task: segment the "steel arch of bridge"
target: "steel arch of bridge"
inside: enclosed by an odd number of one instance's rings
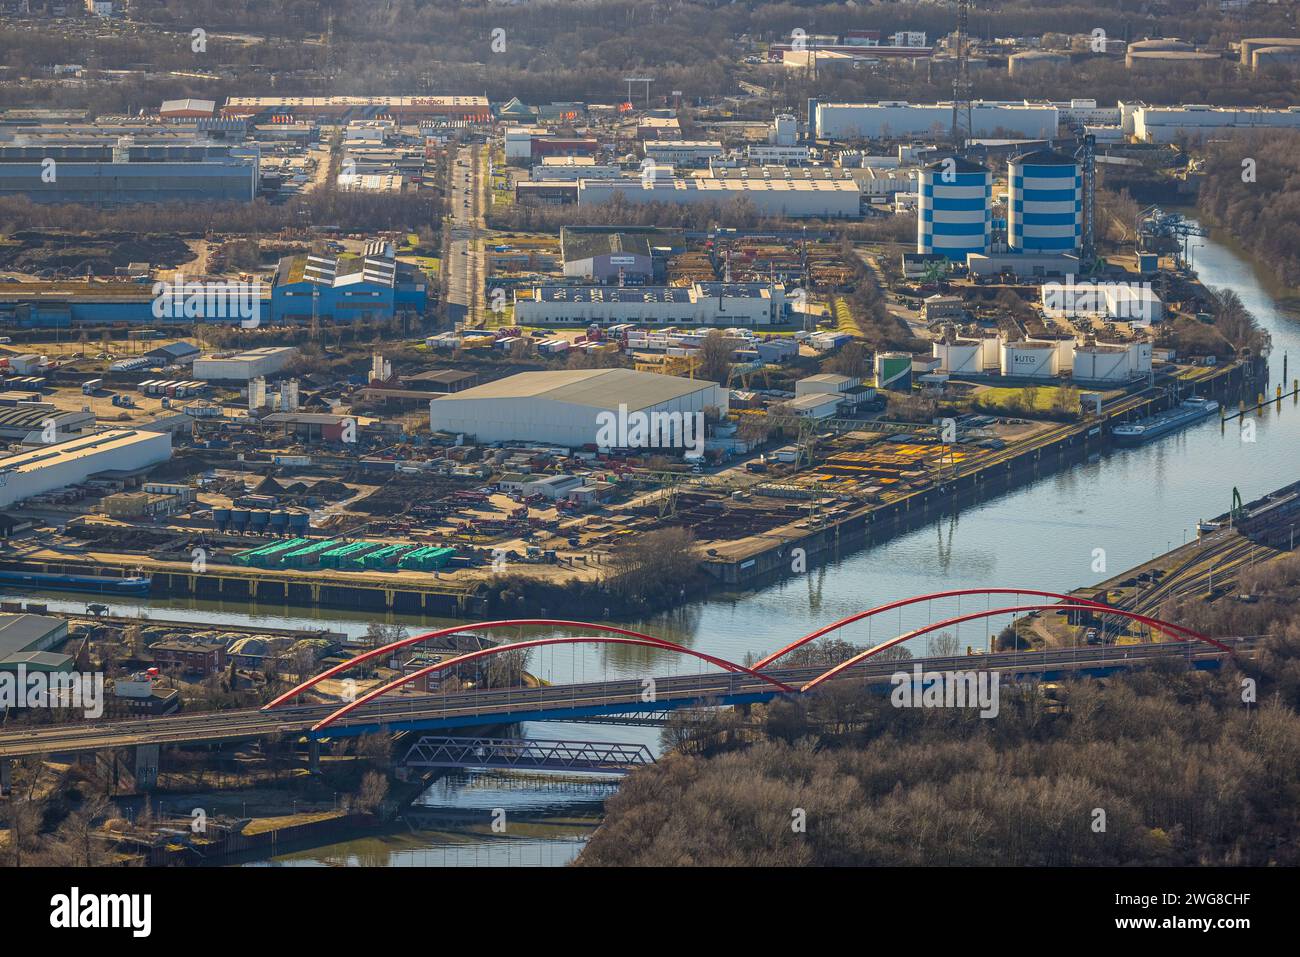
[[[838,664],[800,687],[800,693],[807,692],[851,667],[892,647],[939,629],[972,620],[1000,615],[1043,610],[1062,611],[1095,611],[1097,606],[1093,604],[1065,604],[1055,603],[1014,606],[985,610],[943,620],[902,634],[863,651]],[[1111,613],[1155,627],[1175,629],[1233,655],[1232,649],[1219,642],[1190,630],[1137,613],[1105,606]]]
[[[778,691],[785,693],[795,693],[796,689],[773,677],[696,650],[655,639],[632,638],[613,635],[558,637],[535,639],[477,650],[424,667],[399,677],[356,698],[312,726],[311,732],[322,731],[357,708],[400,687],[442,670],[450,669],[473,660],[510,651],[549,645],[578,644],[618,644],[646,646],[688,655],[737,673],[741,673],[771,685]]]
[[[683,646],[654,636],[612,626],[569,620],[535,619],[501,620],[450,627],[398,640],[363,653],[306,680],[280,695],[264,706],[261,710],[271,710],[292,699],[323,681],[371,659],[388,655],[401,648],[453,634],[483,631],[522,626],[543,626],[590,630],[637,639],[643,644],[652,644],[676,651],[687,651]],[[714,659],[716,663],[731,671],[745,671],[743,667],[721,659]]]
[[[1118,614],[1118,609],[1104,603],[1060,593],[1024,588],[991,587],[943,591],[897,600],[852,615],[822,627],[802,637],[765,657],[754,664],[755,670],[761,670],[798,648],[841,628],[879,614],[926,601],[972,595],[1021,595],[1035,597],[1051,598]],[[1226,651],[1230,650],[1205,636],[1180,626],[1150,618],[1151,626],[1177,639],[1176,632],[1203,641],[1209,641]]]
[[[445,628],[394,641],[347,660],[301,683],[270,701],[262,710],[276,708],[323,681],[371,659],[387,655],[399,649],[448,635],[524,626],[560,627],[599,631],[602,636],[538,639],[480,649],[419,670],[371,691],[330,715],[312,729],[319,730],[361,705],[393,689],[440,670],[501,651],[555,644],[590,643],[627,644],[658,648],[699,658],[733,673],[741,673],[773,685],[782,692],[792,693],[792,688],[762,673],[763,669],[799,647],[843,627],[887,611],[937,599],[975,595],[1011,594],[1058,599],[1056,604],[1039,604],[993,609],[952,618],[890,639],[853,657],[804,685],[799,691],[807,691],[858,662],[920,635],[966,621],[1025,611],[1082,611],[1116,615],[1140,622],[1177,640],[1195,639],[1232,655],[1232,649],[1214,639],[1182,626],[1091,600],[1037,589],[996,587],[952,590],[916,596],[880,605],[819,628],[760,660],[751,668],[694,650],[662,638],[613,626],[561,619],[519,619],[491,621]]]

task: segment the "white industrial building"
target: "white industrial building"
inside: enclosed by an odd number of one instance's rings
[[[1164,305],[1148,282],[1101,282],[1093,281],[1075,282],[1073,276],[1067,276],[1065,283],[1045,282],[1040,288],[1040,298],[1044,314],[1052,318],[1097,318],[1127,322],[1141,326],[1164,319]]]
[[[864,166],[847,170],[865,196],[874,201],[890,199],[898,193],[916,193],[918,189],[918,170],[914,168],[905,169]]]
[[[526,160],[532,158],[533,148],[533,139],[544,135],[548,132],[544,127],[536,126],[515,126],[504,129],[503,140],[504,153],[507,161],[516,160]]]
[[[168,460],[172,454],[170,433],[128,429],[116,429],[57,443],[0,458],[0,508],[46,493],[78,484],[95,475],[108,472],[135,473]]]
[[[811,395],[834,395],[840,398],[862,384],[860,378],[830,373],[824,373],[804,377],[795,382],[795,396]]]
[[[270,376],[283,370],[298,353],[295,347],[262,347],[244,352],[225,356],[218,355],[205,357],[195,360],[193,368],[194,378],[206,381],[249,381],[255,378]]]
[[[620,166],[610,164],[597,164],[593,157],[581,156],[548,156],[542,158],[541,164],[533,166],[530,175],[531,181],[575,181],[582,178],[603,179],[617,179],[621,174]]]
[[[1057,108],[1059,123],[1069,125],[1099,125],[1110,126],[1120,124],[1121,112],[1119,106],[1109,107],[1099,107],[1094,99],[1072,99],[1068,101],[1055,102],[1051,104]]]
[[[745,153],[747,162],[752,165],[776,165],[801,166],[810,162],[811,154],[809,147],[793,145],[789,146],[769,144],[754,144],[746,147]]]
[[[953,118],[953,103],[911,104],[906,101],[880,101],[876,103],[847,104],[810,101],[810,125],[819,139],[874,139],[943,133],[951,129]],[[1037,104],[1026,102],[974,101],[971,110],[971,137],[1019,137],[1035,139],[1054,137],[1057,133],[1059,114],[1057,107],[1051,104]]]
[[[760,215],[787,217],[857,218],[860,214],[860,188],[851,178],[792,178],[706,177],[679,178],[658,175],[644,179],[598,180],[581,179],[578,186],[578,205],[597,205],[611,201],[617,196],[630,203],[716,204],[723,207],[737,199],[749,201]]]
[[[685,287],[649,286],[638,287],[545,285],[533,287],[530,298],[515,297],[514,320],[522,325],[584,325],[590,323],[616,323],[742,326],[758,326],[779,324],[788,320],[785,288],[783,284],[707,282]]]
[[[699,414],[712,407],[724,415],[728,409],[728,391],[714,382],[620,369],[527,372],[434,399],[430,404],[430,425],[433,430],[473,436],[480,443],[524,440],[577,448],[582,446],[679,448],[703,447],[704,435],[696,432]],[[639,442],[635,430],[649,425],[654,430]]]
[[[767,139],[769,144],[779,147],[792,147],[797,143],[799,132],[798,121],[795,115],[788,113],[776,115],[769,129]]]
[[[1181,138],[1191,139],[1222,134],[1230,131],[1261,129],[1289,129],[1300,128],[1300,106],[1283,109],[1214,107],[1207,105],[1186,105],[1178,107],[1155,107],[1139,105],[1132,107],[1132,134],[1140,140],[1153,143],[1169,143]]]
[[[645,157],[656,163],[677,166],[705,166],[710,159],[723,156],[724,150],[723,145],[717,141],[699,141],[674,140],[670,141],[645,141],[644,146]]]
[[[804,418],[819,419],[833,417],[838,410],[843,397],[835,393],[817,392],[811,392],[800,395],[783,403],[783,408],[796,416]]]

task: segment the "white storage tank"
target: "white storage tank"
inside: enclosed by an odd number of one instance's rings
[[[1138,341],[1131,344],[1128,351],[1130,360],[1130,372],[1135,375],[1147,375],[1152,371],[1153,351],[1152,343],[1145,341]]]
[[[1058,372],[1065,372],[1070,370],[1073,364],[1075,348],[1074,338],[1065,338],[1063,339],[1041,340],[1031,340],[1036,342],[1042,342],[1055,348],[1057,352],[1056,368]]]
[[[1125,346],[1105,345],[1086,345],[1076,348],[1074,356],[1073,378],[1084,381],[1117,383],[1126,381],[1130,378],[1132,361],[1129,348]]]
[[[1001,374],[1005,376],[1039,378],[1054,378],[1059,372],[1059,352],[1055,343],[1024,341],[1003,344],[1001,352]]]
[[[1036,70],[1040,71],[1050,69],[1068,67],[1071,61],[1069,55],[1063,52],[1051,51],[1024,51],[1008,56],[1008,76],[1022,76]]]
[[[1000,369],[1001,353],[1001,340],[996,336],[986,336],[979,340],[981,347],[981,357],[980,362],[982,370],[996,370]]]
[[[958,340],[953,342],[936,341],[932,345],[932,354],[939,362],[939,371],[953,375],[968,374],[978,374],[983,372],[983,349],[980,342],[969,340]]]

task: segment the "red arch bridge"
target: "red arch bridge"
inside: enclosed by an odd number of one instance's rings
[[[810,692],[829,681],[851,677],[888,687],[891,675],[918,662],[928,671],[998,671],[1006,677],[1050,679],[1074,673],[1101,675],[1170,658],[1182,659],[1193,668],[1216,668],[1226,656],[1252,654],[1253,639],[1214,639],[1172,622],[1060,593],[1020,588],[985,588],[944,591],[886,603],[821,627],[748,666],[630,629],[571,620],[529,619],[491,621],[439,629],[374,648],[302,682],[262,708],[175,715],[162,718],[86,722],[0,732],[0,757],[198,742],[232,741],[279,734],[296,734],[319,740],[381,731],[432,730],[534,721],[657,723],[672,709],[744,704]],[[1121,646],[1104,643],[1039,651],[1016,650],[978,655],[916,658],[905,666],[884,653],[902,643],[969,622],[1038,613],[1063,613],[1092,621],[1104,632],[1122,622],[1149,630],[1151,641]],[[451,690],[436,677],[475,669],[504,654],[530,649],[590,645],[652,650],[662,659],[698,661],[698,672],[603,680],[578,679],[561,684]],[[531,626],[570,634],[513,641],[460,654],[408,672],[341,704],[297,704],[300,695],[369,662],[388,663],[397,652],[454,634],[504,632]],[[902,630],[830,668],[790,665],[787,657],[797,649],[855,623],[873,620],[888,612],[941,600],[958,602],[957,613],[909,630]],[[984,607],[971,609],[970,598]]]

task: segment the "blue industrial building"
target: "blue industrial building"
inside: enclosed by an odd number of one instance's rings
[[[0,143],[0,196],[23,195],[35,202],[110,205],[150,202],[250,202],[258,195],[260,153],[257,147],[213,140],[193,129],[127,133],[113,128],[67,131],[57,129],[21,130]]]
[[[423,313],[428,303],[427,279],[417,267],[396,261],[394,248],[391,243],[375,242],[367,245],[364,255],[350,258],[303,255],[281,259],[272,285],[271,322],[310,320],[314,316],[340,323],[363,319],[386,319],[402,312]]]
[[[1079,251],[1082,242],[1083,200],[1082,168],[1074,158],[1049,150],[1038,150],[1012,159],[1008,165],[1008,248],[1015,253],[1067,253]]]
[[[992,172],[982,165],[956,157],[949,157],[922,168],[919,185],[917,253],[922,254],[940,254],[951,260],[963,262],[969,253],[987,253],[990,247],[992,228]]]
[[[253,308],[259,322],[309,322],[313,314],[340,324],[356,320],[389,319],[402,312],[424,313],[428,304],[428,282],[423,272],[413,265],[397,262],[391,243],[370,243],[363,256],[335,258],[312,255],[289,257],[280,261],[268,297],[261,285]],[[172,303],[170,290],[156,295],[160,283],[74,282],[0,284],[0,327],[31,328],[66,328],[76,325],[106,325],[118,323],[164,326],[196,322],[237,323],[246,318],[228,309],[215,315],[190,312],[182,308],[190,283],[174,292],[182,302]]]

